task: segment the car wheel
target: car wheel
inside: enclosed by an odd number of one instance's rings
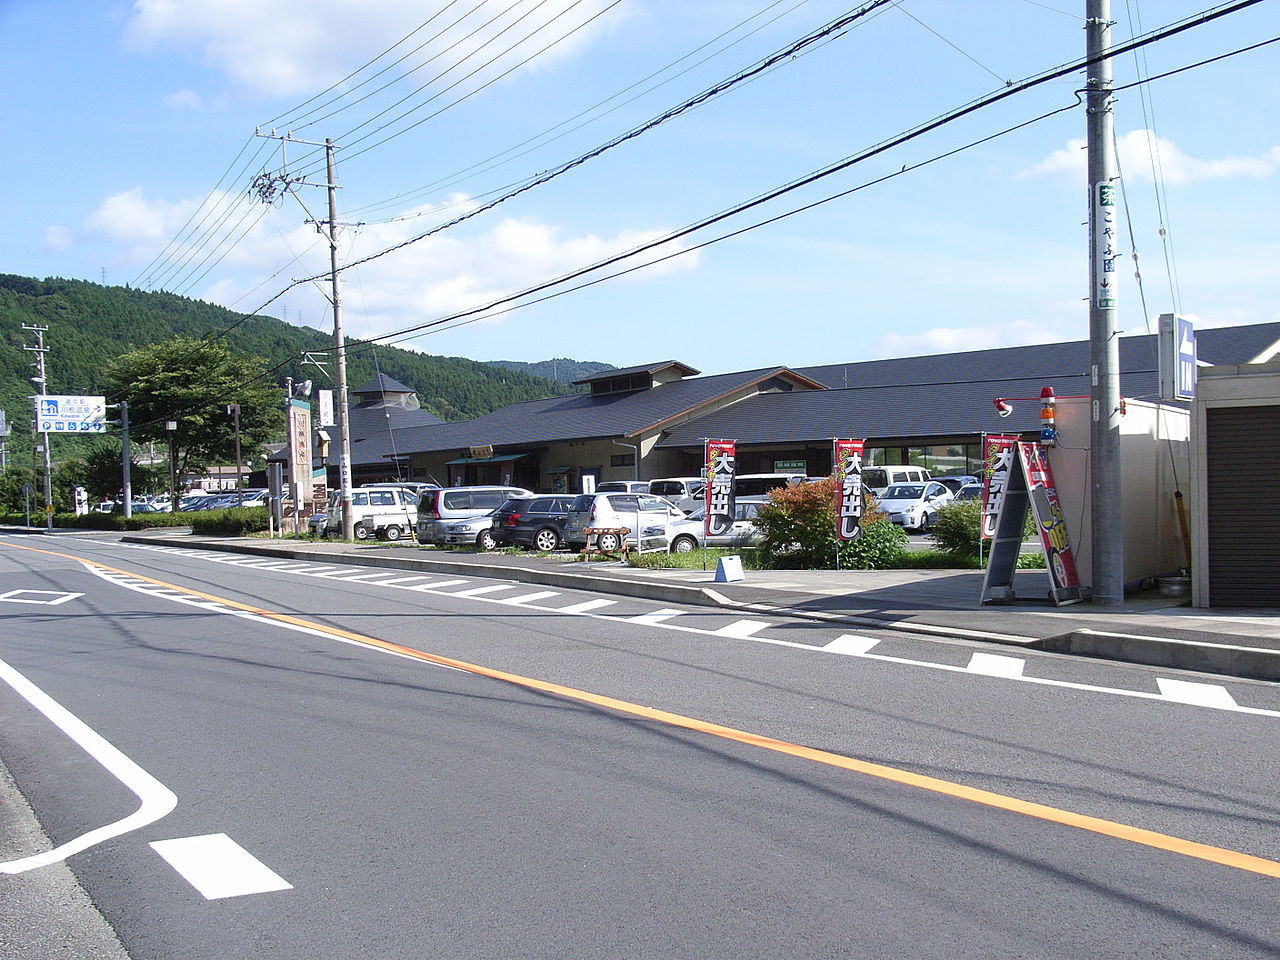
[[[353,531],[355,539],[363,541],[369,539],[371,535],[370,529],[364,523],[357,523],[354,527]]]
[[[477,546],[486,551],[496,549],[498,545],[497,541],[492,533],[488,530],[484,530],[478,534],[476,540]]]
[[[695,539],[688,536],[678,536],[672,543],[670,552],[679,554],[693,552],[697,547],[697,543]]]
[[[925,533],[932,529],[934,522],[933,515],[926,512],[921,515],[919,526],[917,527],[917,531],[921,533]]]
[[[559,546],[560,540],[559,536],[554,529],[548,528],[544,528],[537,531],[533,538],[533,544],[536,549],[541,552],[550,552],[554,550]]]
[[[620,548],[620,540],[617,534],[605,533],[598,536],[597,544],[600,551],[607,553],[614,553]]]
[[[384,538],[388,541],[398,541],[403,535],[403,530],[397,525],[389,525],[383,532]]]

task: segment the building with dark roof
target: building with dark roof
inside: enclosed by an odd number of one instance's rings
[[[409,461],[409,479],[443,483],[513,483],[537,490],[577,490],[586,474],[601,480],[699,475],[705,439],[737,439],[740,473],[797,471],[817,476],[830,473],[832,438],[866,438],[867,464],[917,463],[938,475],[976,473],[981,469],[980,439],[983,433],[1039,433],[1040,389],[1050,386],[1060,398],[1089,395],[1089,344],[1079,341],[796,368],[776,367],[707,376],[676,360],[605,371],[577,382],[592,388],[590,393],[515,404],[468,421],[430,425],[396,432],[397,449],[384,455]],[[1257,363],[1280,357],[1280,323],[1196,331],[1200,358],[1207,363]],[[1155,334],[1120,339],[1121,393],[1129,400],[1159,401],[1159,376]],[[1007,399],[1010,415],[1001,418],[993,401]]]

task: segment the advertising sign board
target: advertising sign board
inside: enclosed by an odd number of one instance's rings
[[[1191,320],[1177,314],[1163,314],[1159,316],[1158,337],[1158,349],[1160,385],[1160,395],[1162,399],[1188,401],[1194,399],[1197,376],[1197,351],[1194,326]]]
[[[1033,512],[1043,548],[1053,596],[1068,595],[1072,590],[1078,598],[1080,585],[1066,524],[1045,449],[1036,443],[1019,443],[1022,464]]]
[[[105,396],[42,395],[34,397],[37,431],[43,433],[100,433],[106,431],[106,411]]]
[[[997,517],[1007,488],[1009,476],[1013,463],[1014,446],[1019,438],[1015,435],[983,435],[983,488],[980,533],[981,539],[988,540],[995,536]]]
[[[707,441],[705,447],[706,476],[708,480],[705,489],[706,506],[704,524],[704,531],[707,536],[716,536],[726,534],[732,529],[735,511],[734,485],[736,470],[736,441]]]
[[[862,473],[862,461],[865,440],[835,440],[833,451],[833,462],[835,466],[836,492],[836,535],[840,541],[851,541],[857,539],[863,531],[860,524],[864,505]]]

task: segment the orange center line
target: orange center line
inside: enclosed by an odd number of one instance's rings
[[[450,667],[506,683],[786,755],[1049,822],[1266,876],[1280,879],[1280,862],[1091,816],[873,762],[781,740],[623,700],[427,652],[194,590],[72,555],[6,543],[14,548],[65,558],[219,603],[228,607],[425,662]]]

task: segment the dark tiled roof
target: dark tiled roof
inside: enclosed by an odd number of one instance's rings
[[[669,382],[648,390],[606,395],[575,395],[513,404],[469,421],[448,423],[422,428],[400,438],[404,448],[417,452],[452,450],[473,446],[536,444],[564,440],[626,436],[642,433],[670,419],[695,411],[698,407],[777,376],[808,386],[784,368],[777,367]]]
[[[402,383],[383,374],[378,374],[359,388],[349,391],[354,396],[362,398],[366,396],[378,397],[390,393],[416,393],[413,389]]]
[[[618,369],[618,368],[603,370],[574,381],[575,384],[587,384],[597,380],[611,379],[615,377],[623,377],[643,373],[652,375],[669,368],[678,368],[683,376],[696,376],[701,372],[678,361],[670,360]]]

